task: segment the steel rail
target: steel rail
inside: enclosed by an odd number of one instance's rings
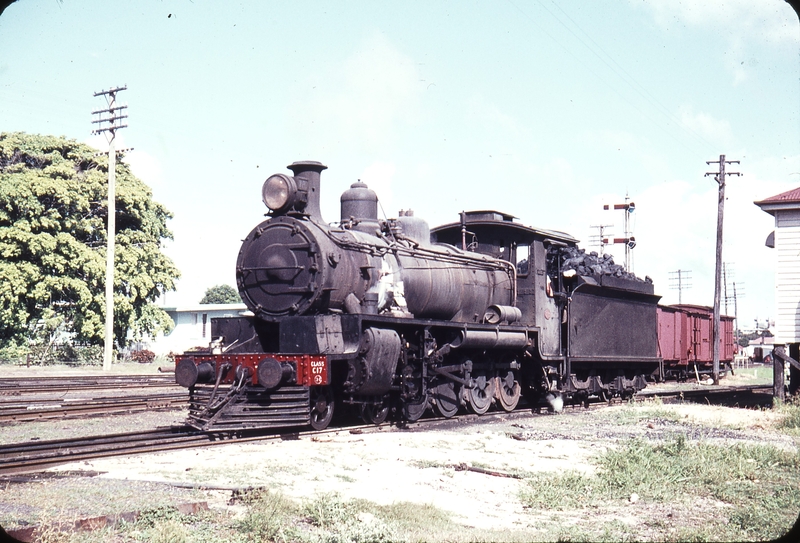
[[[66,463],[82,460],[206,446],[234,442],[238,443],[282,439],[296,439],[346,431],[353,433],[371,433],[381,431],[390,426],[394,426],[401,430],[423,430],[426,426],[447,423],[466,424],[474,420],[486,420],[497,417],[523,417],[542,410],[544,405],[520,405],[520,409],[510,412],[499,410],[482,415],[468,414],[458,414],[450,418],[439,416],[429,416],[413,422],[386,422],[379,425],[372,424],[329,428],[323,431],[282,429],[266,431],[216,431],[200,432],[185,426],[158,429],[150,431],[105,435],[71,439],[29,442],[20,444],[0,445],[0,475],[35,472]],[[755,393],[772,389],[766,385],[738,387],[723,387],[714,389],[659,391],[646,396],[671,396],[686,399],[688,395],[706,398],[713,392],[717,394]],[[592,402],[592,408],[603,408],[619,402]],[[646,398],[638,394],[635,398]]]
[[[208,445],[215,442],[212,435],[187,430],[183,427],[167,429],[60,440],[54,440],[5,445],[0,446],[0,475],[40,471],[58,465],[71,462],[112,456],[116,456]]]
[[[123,396],[98,398],[40,399],[5,401],[0,401],[0,422],[26,422],[44,420],[80,417],[99,414],[105,415],[171,408],[178,408],[188,406],[188,395],[184,392],[141,396]]]
[[[773,392],[773,385],[767,385],[717,386],[705,388],[687,389],[660,390],[642,391],[633,397],[637,400],[644,400],[648,398],[657,397],[662,399],[693,402],[702,401],[712,404],[716,404],[722,400],[727,404],[750,406],[770,402]]]
[[[241,431],[221,432],[217,431],[201,432],[187,426],[156,429],[150,431],[94,436],[70,439],[29,442],[18,444],[0,445],[0,476],[22,473],[30,473],[67,463],[84,460],[208,446],[233,442],[240,443],[256,441],[287,439],[297,439],[301,437],[321,435],[347,430],[359,432],[371,428],[378,428],[374,425],[343,428],[331,428],[322,431],[306,430],[292,432],[290,429],[245,433]]]
[[[135,376],[76,376],[60,377],[48,376],[0,378],[0,396],[7,395],[18,395],[24,393],[29,393],[71,390],[116,389],[151,387],[176,387],[174,375],[137,375]]]

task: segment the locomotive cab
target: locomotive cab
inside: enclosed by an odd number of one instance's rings
[[[461,223],[451,223],[432,229],[432,239],[438,242],[446,243],[508,261],[514,265],[516,272],[516,305],[522,313],[520,324],[551,329],[556,333],[560,327],[558,301],[562,299],[558,269],[547,265],[548,248],[556,247],[576,246],[578,240],[564,233],[527,227],[518,222],[514,216],[496,211],[470,211],[462,213]],[[550,345],[544,347],[544,356],[560,354],[557,347]]]

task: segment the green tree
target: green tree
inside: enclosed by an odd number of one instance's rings
[[[242,303],[239,293],[232,287],[226,284],[222,284],[207,289],[204,296],[199,303],[202,304],[219,304]]]
[[[56,314],[63,318],[63,327],[79,341],[98,345],[104,342],[106,233],[107,229],[107,157],[95,158],[95,149],[76,141],[58,137],[20,133],[0,133],[0,348],[24,345],[33,335],[39,322]],[[152,303],[163,293],[173,289],[179,273],[170,259],[161,252],[162,241],[173,237],[165,224],[172,214],[153,200],[149,187],[133,175],[125,163],[116,162],[116,229],[114,296],[114,334],[118,345],[125,345],[129,330],[138,338],[168,329],[173,325],[168,315]]]

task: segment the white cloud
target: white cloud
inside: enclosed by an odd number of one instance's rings
[[[696,27],[726,35],[728,39],[728,50],[725,56],[725,62],[733,77],[734,86],[748,79],[759,62],[758,48],[767,45],[773,47],[797,46],[800,41],[798,30],[798,19],[791,6],[783,0],[761,0],[754,2],[750,0],[647,0],[643,3],[639,0],[630,0],[636,8],[644,5],[652,14],[654,21],[664,29],[670,30],[677,26],[685,26]]]
[[[382,214],[385,213],[387,218],[397,217],[398,211],[394,205],[392,188],[396,171],[395,165],[387,162],[376,161],[365,167],[361,174],[360,180],[368,185],[371,190],[375,191],[379,199],[379,217],[383,219]]]
[[[315,127],[315,137],[324,142],[344,141],[350,146],[355,145],[371,151],[377,149],[392,137],[402,124],[413,123],[418,118],[421,93],[425,87],[414,61],[395,48],[383,34],[376,32],[363,41],[358,49],[322,77],[315,80],[317,88],[311,98],[310,107],[303,107],[310,119],[302,124]]]
[[[162,180],[162,169],[158,160],[148,153],[134,149],[134,150],[126,154],[124,160],[130,167],[134,174],[151,188],[159,186]]]
[[[123,161],[128,164],[133,174],[145,183],[151,188],[159,186],[163,177],[163,171],[161,165],[157,159],[149,153],[133,148],[133,150],[124,153]],[[109,148],[109,142],[107,136],[100,134],[92,135],[84,141],[84,143],[98,150],[99,153],[107,153]],[[119,133],[114,140],[115,148],[118,152],[129,148],[123,133]]]
[[[731,125],[727,120],[717,119],[706,113],[702,112],[695,113],[690,106],[681,106],[679,109],[679,115],[680,121],[684,128],[701,137],[702,139],[722,148],[728,148],[732,146],[734,141]]]
[[[798,41],[796,29],[797,19],[791,7],[783,0],[761,0],[754,2],[750,0],[644,0],[631,0],[631,4],[638,6],[643,5],[652,12],[655,20],[660,26],[669,27],[676,22],[694,26],[717,27],[725,27],[735,29],[735,33],[753,36],[757,35],[771,42],[789,41],[794,42]],[[787,25],[787,18],[792,23]]]

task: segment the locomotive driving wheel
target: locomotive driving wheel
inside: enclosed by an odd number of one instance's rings
[[[451,418],[457,413],[459,405],[458,404],[458,398],[453,383],[449,381],[441,383],[433,389],[433,396],[435,403],[436,411],[442,416],[446,418]]]
[[[369,403],[361,405],[361,417],[365,422],[378,425],[384,422],[387,418],[390,409],[388,396],[383,398],[380,403]]]
[[[474,413],[480,415],[485,414],[490,408],[495,392],[495,383],[494,379],[488,378],[484,375],[479,375],[474,378],[475,387],[466,389],[466,398],[469,409]]]
[[[332,419],[334,410],[334,400],[331,388],[327,386],[311,387],[310,392],[310,424],[314,430],[324,430],[330,423]]]
[[[405,419],[411,422],[414,422],[420,419],[424,413],[428,405],[428,398],[426,396],[421,399],[414,400],[411,402],[404,403],[402,409]]]
[[[517,407],[521,394],[521,387],[518,381],[514,377],[514,373],[510,370],[504,375],[500,375],[495,378],[496,393],[496,397],[501,406],[504,411],[509,412],[513,411]]]

